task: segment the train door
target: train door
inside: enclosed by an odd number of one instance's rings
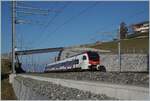
[[[85,54],[81,56],[81,62],[82,60],[81,64],[81,68],[84,69],[88,69],[88,56]]]

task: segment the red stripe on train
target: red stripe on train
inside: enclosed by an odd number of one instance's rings
[[[100,61],[95,61],[89,60],[89,64],[94,65],[100,64]]]

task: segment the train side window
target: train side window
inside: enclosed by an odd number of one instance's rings
[[[86,56],[82,56],[84,57],[81,59],[86,60]]]
[[[79,64],[79,59],[76,59],[75,62],[75,64]]]
[[[77,64],[79,64],[79,59],[77,59]]]

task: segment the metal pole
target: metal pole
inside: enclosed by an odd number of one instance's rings
[[[15,43],[16,45],[15,40],[15,33],[16,35],[15,30],[15,16],[16,18],[15,9],[15,1],[12,1],[12,72],[15,73],[16,73],[15,70],[15,46],[16,48]]]
[[[120,26],[119,26],[118,39],[118,51],[119,63],[120,73],[121,71],[121,51],[120,38]]]

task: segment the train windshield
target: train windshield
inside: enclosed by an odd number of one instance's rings
[[[89,59],[89,60],[98,61],[99,61],[99,57],[98,53],[94,52],[87,52]]]

